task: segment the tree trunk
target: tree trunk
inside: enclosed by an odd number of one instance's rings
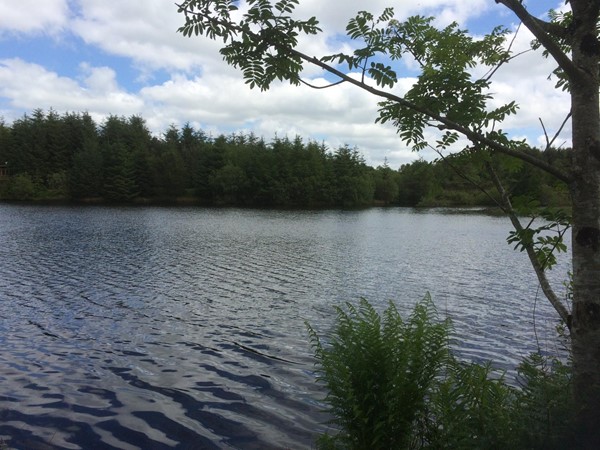
[[[573,357],[573,386],[576,411],[577,435],[580,448],[600,448],[600,129],[599,78],[598,74],[600,49],[596,35],[596,22],[598,15],[598,0],[573,0],[571,4],[574,17],[572,59],[583,75],[574,79],[570,77],[572,106],[573,142],[573,182],[571,186],[573,213],[572,245],[573,279],[573,309],[571,330]]]

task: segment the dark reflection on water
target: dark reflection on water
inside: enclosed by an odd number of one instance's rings
[[[143,208],[76,208],[0,205],[0,436],[15,448],[118,448],[122,449],[203,448],[310,448],[317,433],[327,430],[319,401],[324,394],[315,381],[304,319],[325,333],[332,322],[332,305],[364,296],[381,309],[392,298],[405,313],[429,290],[441,312],[453,318],[462,356],[473,359],[493,358],[500,367],[512,368],[521,357],[537,347],[532,325],[537,286],[523,254],[514,253],[505,241],[509,225],[504,219],[395,209],[351,212],[302,212]],[[554,314],[539,297],[535,323],[542,348],[553,352]]]

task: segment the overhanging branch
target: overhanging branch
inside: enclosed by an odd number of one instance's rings
[[[311,64],[315,65],[344,80],[376,96],[396,102],[402,106],[420,113],[436,121],[441,123],[447,128],[454,130],[468,138],[472,142],[485,145],[492,150],[514,157],[541,169],[549,173],[564,182],[568,184],[571,180],[569,176],[552,165],[529,154],[512,149],[493,140],[454,121],[448,119],[436,113],[396,95],[379,89],[355,79],[314,57],[311,57],[295,49],[287,49],[290,53],[298,57]]]

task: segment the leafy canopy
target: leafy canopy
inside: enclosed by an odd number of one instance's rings
[[[299,76],[302,66],[300,58],[291,54],[288,50],[297,46],[299,33],[314,34],[321,31],[317,26],[317,21],[314,17],[306,21],[295,20],[290,16],[299,0],[282,0],[273,4],[267,0],[249,0],[250,9],[238,20],[234,20],[234,15],[238,10],[237,1],[227,0],[206,1],[187,0],[179,6],[179,11],[185,13],[186,23],[179,30],[184,36],[205,35],[212,39],[221,38],[226,45],[222,48],[221,53],[228,64],[241,69],[247,84],[252,88],[256,87],[266,91],[274,80],[288,80],[293,84],[299,85]]]

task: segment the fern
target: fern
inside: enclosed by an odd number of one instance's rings
[[[570,368],[556,360],[533,355],[526,359],[518,369],[524,386],[520,389],[506,384],[503,373],[496,372],[490,364],[468,364],[458,361],[449,350],[450,322],[441,320],[428,293],[415,307],[408,320],[404,321],[392,301],[381,316],[365,298],[356,306],[350,303],[336,309],[336,324],[327,343],[323,343],[314,329],[306,323],[317,363],[318,381],[323,382],[328,392],[325,401],[338,433],[318,437],[318,447],[325,449],[401,449],[424,448],[447,449],[560,448],[569,431],[569,394]]]
[[[414,424],[425,404],[435,379],[449,354],[447,346],[449,323],[436,321],[436,312],[429,294],[416,307],[409,320],[404,322],[392,302],[382,316],[363,298],[357,308],[348,302],[344,308],[337,308],[337,325],[328,346],[324,346],[315,331],[307,324],[318,365],[319,380],[325,383],[328,393],[326,400],[334,422],[341,431],[335,436],[322,437],[320,443],[323,448],[330,448],[340,445],[344,447],[380,449],[403,448],[413,439]]]

